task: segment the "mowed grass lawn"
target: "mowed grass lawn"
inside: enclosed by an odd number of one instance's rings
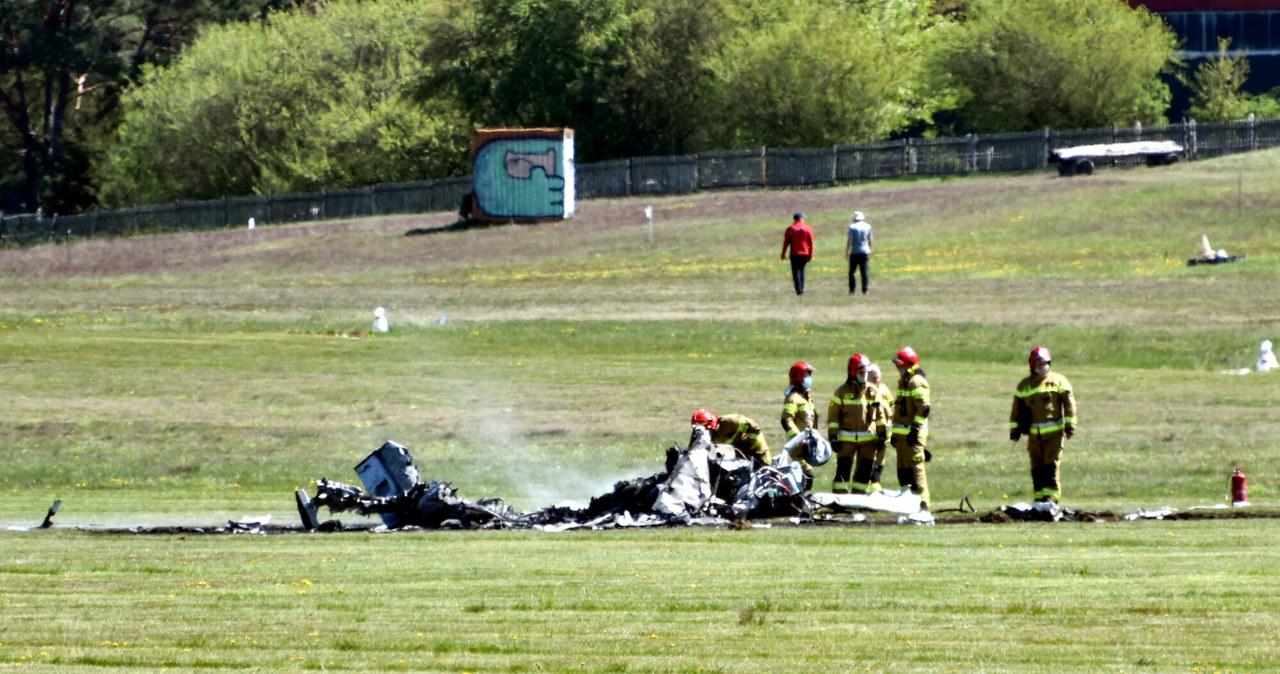
[[[813,191],[737,192],[583,202],[570,222],[451,230],[451,214],[93,241],[0,251],[0,454],[4,461],[0,522],[17,529],[36,525],[55,498],[63,500],[53,530],[0,532],[0,665],[52,671],[284,669],[446,671],[1259,671],[1280,669],[1275,520],[1123,521],[1139,508],[1221,505],[1231,468],[1245,467],[1255,514],[1274,512],[1277,468],[1275,402],[1280,375],[1223,373],[1253,365],[1259,341],[1278,337],[1280,154],[1261,153],[1159,169],[1103,170],[1091,178],[1061,179],[1048,174],[882,183]],[[968,497],[982,514],[1031,496],[1024,450],[1006,440],[1009,402],[1032,345],[1047,344],[1078,393],[1082,429],[1064,459],[1065,505],[1115,516],[1096,524],[987,524],[953,513],[944,527],[826,526],[568,533],[467,532],[253,536],[103,535],[97,529],[171,524],[210,527],[249,515],[296,523],[292,492],[321,477],[358,483],[353,465],[388,439],[408,445],[426,478],[450,481],[464,498],[502,497],[521,510],[590,499],[620,479],[660,472],[666,446],[688,440],[688,417],[698,406],[759,419],[775,449],[786,370],[796,359],[813,362],[821,414],[851,352],[865,352],[891,372],[890,355],[908,343],[919,351],[933,389],[931,486],[938,509]],[[870,295],[846,294],[843,230],[855,207],[877,227]],[[819,236],[807,294],[797,299],[778,249],[791,212],[804,211]],[[1244,262],[1188,268],[1202,234]],[[368,335],[375,306],[387,307],[393,331]],[[656,209],[652,238],[642,209]]]

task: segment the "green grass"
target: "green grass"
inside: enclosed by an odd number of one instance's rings
[[[6,662],[25,671],[173,670],[478,671],[863,671],[1263,671],[1277,668],[1280,588],[1270,550],[1279,542],[1275,527],[1221,521],[1062,525],[820,528],[737,531],[700,529],[562,534],[478,533],[251,537],[166,536],[108,537],[62,532],[8,535],[3,568]]]
[[[726,193],[583,203],[572,222],[403,235],[410,229],[449,224],[451,215],[95,241],[0,251],[0,524],[30,528],[56,497],[63,501],[52,532],[0,532],[0,666],[63,671],[135,670],[742,671],[1258,671],[1278,669],[1274,519],[1057,525],[880,526],[571,533],[491,532],[252,536],[108,536],[79,529],[168,524],[207,527],[252,514],[296,522],[292,491],[321,477],[357,483],[353,465],[388,439],[408,445],[427,479],[449,480],[464,498],[502,497],[521,510],[604,494],[615,480],[658,473],[667,446],[688,440],[688,414],[699,407],[757,418],[775,448],[786,368],[797,359],[814,363],[820,413],[855,350],[883,364],[906,343],[920,351],[933,388],[930,483],[937,508],[967,496],[982,513],[1031,496],[1025,451],[1006,440],[1010,399],[1032,345],[1046,343],[1078,392],[1081,424],[1062,467],[1067,506],[1122,515],[1140,508],[1221,504],[1231,467],[1248,472],[1253,512],[1275,512],[1277,375],[1223,375],[1252,364],[1259,340],[1280,338],[1280,246],[1273,234],[1280,203],[1280,154],[1263,153],[1154,170],[1103,170],[1087,179],[1029,176],[894,182],[818,191]],[[846,296],[841,232],[852,208],[866,211],[877,229],[871,295]],[[809,293],[797,300],[777,251],[791,211],[803,210],[819,234]],[[1186,267],[1202,235],[1246,261],[1233,265]],[[368,335],[374,306],[388,307],[394,331]],[[652,203],[656,212],[653,243],[640,210]]]

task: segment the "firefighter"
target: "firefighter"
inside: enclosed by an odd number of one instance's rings
[[[885,461],[886,452],[893,411],[893,395],[889,388],[882,382],[882,374],[878,365],[872,364],[867,367],[867,383],[876,392],[875,401],[876,410],[873,415],[875,422],[876,441],[875,462],[870,484],[872,493],[882,491],[881,478],[882,471]]]
[[[711,433],[713,443],[732,445],[741,457],[753,460],[753,470],[771,464],[771,456],[759,424],[743,415],[733,414],[719,417],[705,409],[699,409],[692,415],[691,425],[706,427]]]
[[[813,367],[806,362],[800,361],[791,366],[789,373],[789,387],[784,394],[784,401],[781,417],[781,422],[787,442],[806,429],[816,428],[817,423],[817,414],[811,395]],[[802,443],[791,450],[790,458],[801,463],[804,478],[803,491],[811,491],[815,475],[813,467],[804,459],[804,448]]]
[[[930,392],[925,372],[920,368],[918,354],[908,345],[896,353],[893,361],[900,374],[893,411],[892,442],[895,449],[899,484],[921,498],[921,510],[928,510],[930,498],[925,465],[927,458],[928,418],[930,411]]]
[[[833,493],[872,493],[876,440],[876,390],[869,385],[867,371],[872,362],[863,354],[855,353],[848,360],[846,381],[833,393],[828,410],[828,436],[837,457],[836,471],[832,489]],[[882,438],[885,431],[881,423]]]
[[[1075,400],[1071,384],[1063,375],[1050,371],[1051,355],[1048,347],[1036,346],[1031,352],[1028,359],[1030,375],[1020,381],[1015,391],[1010,418],[1010,440],[1016,442],[1026,434],[1035,501],[1057,503],[1061,497],[1060,474],[1060,461],[1066,438],[1074,436],[1077,421]]]

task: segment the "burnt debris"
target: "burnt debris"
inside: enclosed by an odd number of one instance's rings
[[[316,496],[312,499],[303,489],[296,490],[295,497],[304,528],[313,531],[342,530],[340,521],[320,519],[321,507],[331,514],[354,512],[362,516],[377,515],[387,529],[508,529],[525,528],[555,531],[572,529],[701,524],[725,524],[750,518],[785,516],[809,518],[812,506],[801,488],[803,477],[800,464],[792,462],[785,452],[771,465],[753,470],[751,460],[737,456],[731,447],[713,444],[705,428],[694,428],[687,448],[677,443],[667,450],[665,472],[617,482],[609,493],[593,497],[585,508],[554,506],[530,512],[517,512],[497,497],[473,502],[460,497],[448,482],[423,480],[407,448],[395,442],[388,442],[365,458],[355,469],[365,488],[323,478],[316,481]],[[810,444],[826,444],[820,437],[813,433]]]

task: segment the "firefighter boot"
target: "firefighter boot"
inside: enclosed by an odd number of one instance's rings
[[[859,458],[856,462],[855,471],[853,476],[852,491],[856,493],[868,494],[873,492],[871,486],[875,462],[873,458],[863,459]]]
[[[901,490],[905,491],[911,489],[914,485],[914,470],[911,468],[897,468],[897,477]]]
[[[1053,473],[1054,467],[1051,465],[1045,465],[1032,469],[1033,476],[1034,496],[1035,501],[1042,502],[1048,501],[1056,503],[1057,499],[1054,496]]]
[[[870,481],[871,493],[881,492],[883,489],[881,482],[881,477],[883,465],[878,462],[876,462],[872,470],[871,483]]]

